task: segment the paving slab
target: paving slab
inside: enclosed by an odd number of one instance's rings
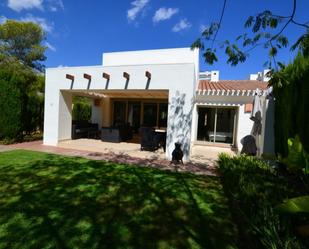
[[[0,152],[9,151],[10,150],[12,150],[15,149],[7,145],[0,145]]]
[[[42,144],[42,141],[38,141],[9,145],[8,147],[12,149],[21,149],[44,152],[62,155],[83,157],[90,159],[107,161],[119,163],[130,164],[141,166],[181,172],[188,172],[201,175],[218,175],[216,163],[217,157],[220,152],[230,152],[226,150],[206,148],[201,148],[195,150],[195,154],[190,162],[176,165],[165,159],[165,154],[163,150],[159,150],[155,152],[144,151],[140,151],[140,144],[124,143],[109,143],[91,139],[78,139],[76,140],[69,140],[60,142],[57,146],[47,146]]]

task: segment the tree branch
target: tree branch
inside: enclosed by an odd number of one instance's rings
[[[222,21],[226,7],[226,4],[227,0],[224,0],[224,3],[222,9],[220,18],[218,26],[218,29],[217,29],[212,42],[211,49],[213,49],[213,46],[217,36],[219,30],[221,26]]]
[[[292,22],[296,12],[296,6],[297,0],[293,0],[293,8],[292,13],[289,19],[279,32],[270,39],[269,42],[270,42],[277,38],[285,29],[289,24],[291,22]]]
[[[277,70],[278,72],[278,67],[277,62],[275,56],[275,55],[270,56],[272,57],[274,64],[276,72]],[[271,48],[275,48],[274,47],[272,43],[272,41],[268,42],[270,43]]]
[[[295,21],[296,20],[292,20],[292,24],[293,23],[296,25],[304,27],[308,29],[309,29],[309,25],[306,24],[309,22],[304,23],[300,23]]]

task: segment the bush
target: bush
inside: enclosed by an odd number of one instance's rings
[[[39,130],[42,130],[43,126],[44,95],[43,94],[44,80],[43,76],[38,75],[22,65],[20,64],[13,63],[9,64],[1,64],[0,69],[0,140],[4,140],[5,144],[9,141],[13,142],[16,141],[22,141],[25,134],[30,134]]]
[[[276,153],[284,157],[288,156],[288,145],[287,143],[289,138],[294,138],[297,134],[306,152],[309,153],[309,131],[308,127],[309,119],[309,114],[308,110],[309,102],[309,56],[307,55],[298,54],[293,63],[289,65],[279,72],[275,73],[269,83],[273,86],[273,92],[275,99],[275,145]]]
[[[21,121],[22,106],[21,97],[21,93],[18,84],[20,79],[17,75],[11,74],[12,73],[0,69],[0,107],[1,105],[0,114],[0,139],[6,138],[6,140],[20,139],[23,125]]]
[[[277,174],[276,170],[263,161],[252,157],[244,156],[239,156],[231,157],[225,154],[221,154],[218,161],[224,189],[229,199],[235,222],[238,228],[244,248],[284,248],[288,249],[301,248],[308,248],[308,242],[303,241],[296,236],[289,225],[282,221],[279,215],[275,210],[275,207],[286,199],[307,194],[308,188],[301,179]]]
[[[89,121],[91,118],[91,105],[88,99],[89,98],[81,97],[75,97],[73,100],[73,108],[72,112],[73,120],[85,121]]]

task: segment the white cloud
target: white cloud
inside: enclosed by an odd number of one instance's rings
[[[43,0],[8,0],[8,7],[18,12],[24,9],[26,10],[36,8],[42,10],[43,10]]]
[[[158,22],[170,19],[171,17],[179,12],[179,9],[177,8],[168,8],[162,7],[156,11],[154,16],[153,17],[153,21],[154,23],[158,23]]]
[[[56,51],[56,48],[48,42],[45,42],[45,46],[49,49],[54,52]]]
[[[172,30],[174,32],[179,32],[183,30],[189,29],[192,26],[190,22],[185,18],[183,19],[182,19],[176,24],[175,25]]]
[[[48,0],[48,4],[49,8],[50,11],[55,12],[59,10],[64,10],[64,5],[62,0]]]
[[[6,22],[7,20],[8,19],[4,16],[0,16],[0,24],[2,24]]]
[[[33,16],[30,14],[25,17],[20,19],[21,21],[28,22],[32,22],[37,24],[41,26],[43,30],[47,32],[48,33],[52,32],[53,30],[53,24],[49,23],[48,22],[46,19],[38,17]]]
[[[131,7],[127,12],[127,17],[129,21],[134,21],[139,14],[143,11],[145,10],[145,8],[149,2],[151,0],[136,0],[131,2]]]

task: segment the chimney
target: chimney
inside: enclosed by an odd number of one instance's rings
[[[209,79],[213,82],[215,82],[219,81],[219,71],[211,71],[211,79]]]

